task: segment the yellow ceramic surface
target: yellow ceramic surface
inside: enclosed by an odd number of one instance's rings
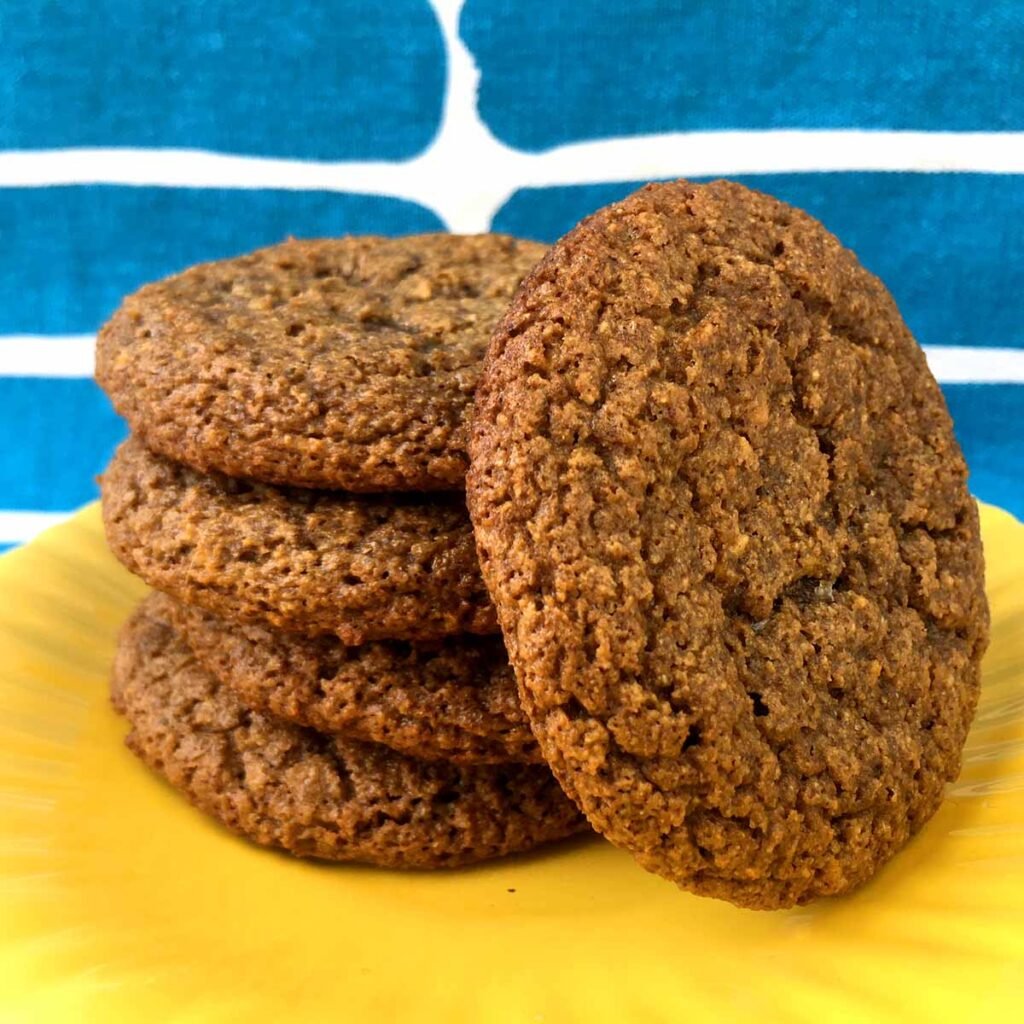
[[[456,873],[409,874],[346,866],[317,866],[251,847],[202,817],[134,760],[121,743],[125,727],[107,705],[106,678],[117,628],[144,590],[104,550],[97,511],[92,508],[0,560],[0,1021],[287,1021],[590,1022],[930,1020],[1005,1021],[1022,1019],[1024,992],[1024,527],[1000,510],[983,509],[993,630],[979,711],[967,745],[963,774],[934,820],[875,881],[855,895],[790,912],[756,913],[684,894],[597,838],[571,842],[542,853]]]

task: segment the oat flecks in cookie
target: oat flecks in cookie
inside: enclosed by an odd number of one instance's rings
[[[229,618],[255,622],[310,635],[332,633],[351,645],[382,637],[421,640],[466,632],[495,633],[494,611],[479,572],[471,528],[462,495],[376,497],[278,487],[196,472],[146,450],[136,438],[122,444],[102,479],[103,514],[108,543],[117,557],[152,586]]]
[[[151,449],[197,468],[276,483],[365,491],[461,488],[466,466],[464,415],[471,403],[481,359],[492,330],[520,281],[546,250],[544,246],[499,235],[461,236],[435,234],[400,238],[359,237],[287,242],[234,259],[201,264],[129,296],[98,337],[96,375],[118,410]]]
[[[417,761],[376,745],[325,736],[249,710],[199,666],[185,644],[167,624],[139,612],[122,632],[113,672],[112,700],[132,726],[127,741],[132,750],[200,808],[233,830],[263,845],[280,847],[301,856],[410,868],[453,867],[525,850],[582,830],[581,818],[545,767],[520,765],[461,767],[445,763]]]
[[[648,867],[693,891],[757,908],[787,906],[847,890],[871,876],[935,812],[947,781],[956,777],[975,702],[988,625],[977,515],[943,398],[889,293],[816,220],[775,200],[723,181],[702,187],[679,182],[649,187],[585,220],[533,271],[495,333],[477,398],[467,488],[483,567],[541,752],[597,829]]]
[[[147,598],[146,614],[170,622],[184,638],[203,667],[234,692],[245,705],[317,730],[380,743],[416,757],[466,763],[540,762],[540,754],[519,703],[515,680],[500,637],[459,636],[429,644],[383,641],[349,648],[332,636],[306,638],[261,626],[233,623],[158,593]]]

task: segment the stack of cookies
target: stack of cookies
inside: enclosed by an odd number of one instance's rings
[[[122,633],[114,670],[114,702],[131,723],[131,748],[201,808],[255,841],[310,856],[409,867],[453,866],[526,849],[580,830],[583,820],[544,765],[520,704],[491,603],[480,574],[464,497],[468,409],[491,330],[544,248],[506,237],[433,235],[402,239],[360,238],[285,243],[236,259],[198,266],[130,296],[99,335],[96,376],[132,429],[102,478],[103,510],[109,544],[117,557],[154,588]]]
[[[932,816],[956,775],[977,699],[988,628],[978,517],[942,395],[890,294],[820,223],[783,203],[726,181],[697,186],[684,181],[651,186],[587,218],[543,256],[539,246],[491,236],[291,242],[241,259],[196,268],[130,297],[100,337],[97,375],[135,431],[104,477],[104,514],[115,554],[157,589],[125,630],[114,671],[115,702],[132,722],[132,747],[200,805],[239,831],[301,854],[401,865],[456,864],[531,847],[589,824],[643,865],[689,891],[765,910],[846,892],[867,880]]]

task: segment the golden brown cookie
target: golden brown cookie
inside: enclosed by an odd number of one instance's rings
[[[129,747],[204,812],[260,845],[282,847],[296,855],[405,868],[453,867],[521,851],[581,831],[581,818],[545,767],[517,765],[460,767],[446,763],[417,761],[378,745],[326,736],[247,709],[197,663],[190,651],[166,623],[149,617],[143,609],[136,613],[122,632],[113,670],[112,693],[116,708],[130,720]]]
[[[471,402],[481,359],[493,327],[522,278],[544,252],[544,246],[499,235],[461,236],[437,234],[400,238],[358,237],[286,242],[237,258],[199,265],[130,295],[98,337],[95,374],[117,409],[149,448],[196,468],[277,483],[359,491],[461,488],[466,466],[464,414]]]
[[[560,241],[525,283],[494,336],[476,401],[468,493],[485,578],[495,601],[525,707],[545,758],[596,828],[648,868],[693,891],[757,908],[788,906],[849,889],[870,877],[935,812],[947,781],[955,778],[975,703],[988,626],[978,519],[942,395],[886,288],[811,217],[778,201],[725,181],[699,187],[683,181],[649,186],[587,219]]]
[[[465,763],[541,762],[540,754],[519,703],[515,680],[500,637],[456,637],[426,645],[386,640],[349,648],[332,636],[306,638],[261,626],[237,624],[155,592],[144,603],[145,614],[172,624],[205,669],[233,692],[244,705],[293,723],[352,738],[380,743],[417,758]]]
[[[380,638],[429,639],[465,632],[495,633],[494,611],[480,577],[470,525],[462,495],[373,497],[275,486],[237,480],[218,474],[202,474],[147,451],[137,439],[129,439],[119,448],[102,479],[103,514],[108,543],[117,558],[153,586],[225,617],[312,635],[332,633],[349,645]]]

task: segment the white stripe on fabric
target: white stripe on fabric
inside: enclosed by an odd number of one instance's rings
[[[944,384],[997,383],[1024,383],[1024,349],[957,346],[924,346],[929,365],[937,380]]]
[[[931,132],[847,129],[771,129],[703,131],[631,136],[569,144],[536,154],[512,149],[490,135],[482,149],[490,150],[489,169],[505,168],[500,176],[510,188],[624,182],[681,176],[799,172],[868,171],[1024,173],[1024,132]],[[135,186],[265,188],[395,194],[429,204],[441,180],[423,181],[421,175],[432,149],[412,160],[324,162],[226,154],[201,150],[154,148],[79,148],[0,152],[0,187],[12,187],[102,183]],[[481,178],[480,164],[464,158],[445,166],[446,178],[458,180],[460,189]]]
[[[92,376],[94,368],[94,335],[85,334],[61,336],[35,335],[0,335],[0,376],[16,377],[81,378]]]
[[[457,29],[463,0],[431,0],[445,41],[447,82],[441,126],[433,142],[419,157],[403,162],[311,162],[174,149],[104,148],[0,152],[0,186],[17,187],[101,183],[131,185],[324,190],[383,195],[411,200],[435,211],[453,232],[487,231],[496,212],[518,188],[696,176],[783,172],[872,171],[1024,173],[1024,132],[937,132],[838,130],[779,130],[670,133],[580,142],[533,154],[514,149],[497,139],[481,119],[476,104],[480,74]]]
[[[0,377],[87,378],[93,374],[93,353],[94,337],[89,335],[48,336],[44,335],[0,335]],[[949,384],[966,383],[1024,383],[1024,349],[985,347],[926,346],[925,351],[932,371],[940,382]]]
[[[61,512],[47,512],[0,510],[0,544],[13,544],[26,542],[45,530],[64,521],[71,515],[73,511]]]

